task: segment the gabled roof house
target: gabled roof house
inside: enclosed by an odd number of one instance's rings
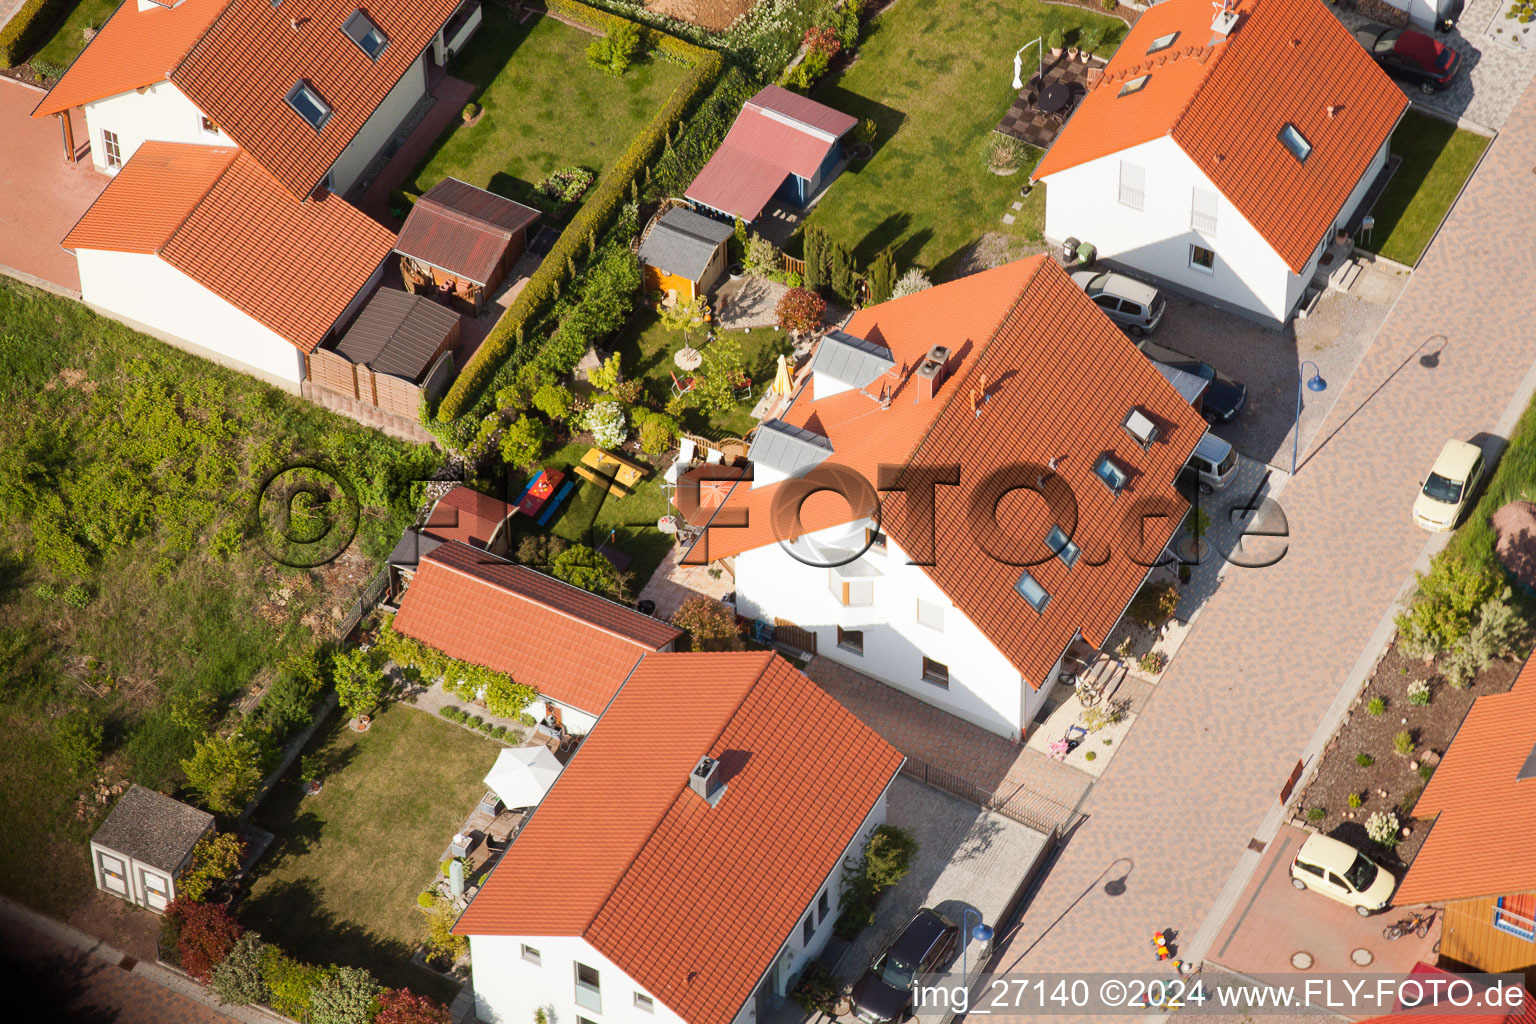
[[[898,752],[776,653],[651,653],[642,658],[453,928],[470,939],[478,1017],[483,1020],[526,1021],[544,1006],[552,1020],[654,1020],[664,1024],[721,1024],[765,1018],[785,997],[791,982],[825,947],[836,919],[847,862],[857,862],[870,833],[884,821],[887,791],[904,762]],[[806,722],[815,722],[814,743],[807,743]]]
[[[1055,240],[1073,237],[1095,245],[1100,257],[1168,286],[1261,321],[1283,322],[1296,310],[1337,230],[1353,230],[1361,204],[1387,164],[1390,135],[1407,107],[1406,98],[1321,0],[1239,0],[1214,7],[1206,0],[1166,0],[1144,11],[1032,174],[1047,185],[1046,235]]]
[[[796,207],[804,207],[838,175],[843,159],[842,138],[858,124],[855,118],[775,85],[768,85],[747,101],[720,146],[685,191],[686,198],[707,212],[752,223],[775,198]]]
[[[697,563],[733,556],[739,613],[774,623],[782,636],[997,733],[1018,738],[1058,676],[1063,655],[1077,639],[1101,646],[1188,510],[1172,483],[1206,429],[1195,410],[1051,260],[1037,256],[861,310],[821,341],[786,410],[760,427],[749,450],[750,472],[679,489],[680,509],[691,524],[706,526],[686,560]]]

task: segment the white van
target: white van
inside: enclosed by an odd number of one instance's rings
[[[1238,465],[1237,453],[1229,443],[1210,433],[1206,433],[1197,444],[1187,463],[1183,474],[1184,478],[1197,481],[1203,493],[1209,493],[1227,488],[1235,478]]]

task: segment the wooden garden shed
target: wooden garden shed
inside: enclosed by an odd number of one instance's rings
[[[477,316],[525,249],[527,231],[539,219],[539,211],[449,177],[422,195],[415,203],[404,224],[396,244],[407,290],[428,295]]]
[[[135,784],[124,793],[90,842],[97,888],[161,914],[176,896],[178,876],[189,866],[196,843],[213,828],[214,816],[165,795]]]
[[[733,225],[704,216],[684,207],[676,207],[667,211],[654,223],[640,243],[639,258],[644,267],[645,286],[648,291],[675,291],[679,301],[689,302],[698,294],[708,294],[726,273],[728,243],[733,234]]]
[[[435,394],[448,385],[454,374],[453,353],[460,339],[460,314],[426,298],[391,288],[380,288],[368,302],[343,336],[331,347],[317,349],[308,356],[308,375],[316,386],[409,419],[416,419],[422,393]]]

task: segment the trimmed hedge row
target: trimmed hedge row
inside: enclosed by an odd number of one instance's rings
[[[592,194],[574,216],[528,282],[444,396],[435,415],[439,422],[450,422],[467,413],[517,344],[520,335],[552,304],[569,275],[568,269],[583,253],[588,239],[603,234],[627,199],[633,183],[643,178],[648,162],[665,143],[668,134],[712,84],[724,65],[721,54],[657,32],[657,46],[677,59],[694,63],[690,74],[597,185]],[[552,10],[599,28],[623,19],[572,0],[549,0]]]
[[[43,43],[68,9],[72,7],[76,0],[27,0],[6,25],[0,29],[0,67],[9,68],[21,62]]]
[[[545,7],[550,12],[602,31],[605,35],[618,25],[631,24],[639,25],[646,48],[655,50],[670,59],[677,60],[691,66],[697,62],[706,49],[652,26],[574,0],[544,0]]]

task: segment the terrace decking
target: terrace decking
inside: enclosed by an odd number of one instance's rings
[[[1043,150],[1050,146],[1088,89],[1090,70],[1102,72],[1106,62],[1096,57],[1085,63],[1080,59],[1073,60],[1064,53],[1045,64],[1043,80],[1030,77],[1019,92],[1009,110],[995,130]],[[1047,113],[1036,106],[1038,98],[1044,89],[1055,84],[1065,85],[1071,91],[1071,99],[1064,109],[1056,113]]]

